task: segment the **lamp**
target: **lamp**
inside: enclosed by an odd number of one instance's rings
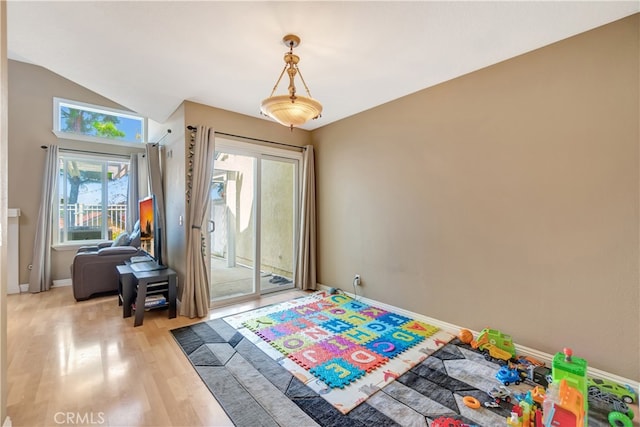
[[[288,34],[283,37],[283,43],[289,47],[289,51],[285,53],[284,57],[285,65],[269,97],[263,100],[261,104],[261,113],[270,117],[282,125],[290,127],[291,131],[295,127],[302,125],[308,121],[320,117],[322,110],[322,105],[316,100],[312,98],[310,92],[298,67],[299,57],[293,53],[293,48],[300,44],[300,38],[292,34]],[[289,74],[289,80],[288,95],[274,95],[285,71]],[[308,96],[297,95],[294,79],[298,73]]]

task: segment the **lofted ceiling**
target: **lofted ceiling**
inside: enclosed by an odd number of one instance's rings
[[[267,120],[259,114],[260,101],[269,95],[284,65],[282,57],[287,48],[280,41],[286,33],[296,33],[303,42],[295,51],[301,58],[299,66],[313,96],[324,105],[322,118],[307,123],[303,129],[314,129],[395,99],[636,13],[640,10],[638,1],[415,1],[333,2],[329,1],[259,2],[237,1],[10,1],[7,6],[8,49],[10,59],[37,64],[162,124],[184,99]],[[286,82],[280,85],[277,94],[286,93]]]

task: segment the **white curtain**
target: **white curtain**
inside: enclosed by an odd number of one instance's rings
[[[202,226],[204,221],[210,194],[211,181],[212,177],[215,147],[214,138],[214,132],[210,127],[199,126],[192,152],[188,174],[191,178],[191,186],[188,192],[187,244],[186,273],[180,308],[180,314],[191,318],[208,316],[210,295],[203,241]]]
[[[35,293],[49,290],[51,286],[51,248],[53,217],[57,192],[57,184],[58,170],[57,166],[58,154],[58,145],[49,145],[47,151],[43,179],[38,218],[36,225],[36,231],[32,259],[32,269],[30,273],[29,286],[29,292]]]
[[[127,230],[130,234],[134,225],[138,219],[139,213],[138,200],[139,202],[138,177],[138,155],[134,153],[130,157],[128,177],[128,182],[127,225]]]
[[[301,203],[301,212],[298,254],[296,261],[296,285],[304,290],[312,289],[316,290],[316,212],[314,155],[313,146],[308,145],[303,153],[303,169]]]
[[[147,168],[149,179],[150,193],[154,195],[156,203],[157,217],[157,226],[160,236],[160,252],[163,259],[158,259],[158,263],[167,264],[166,234],[165,231],[165,212],[164,195],[162,179],[162,172],[160,162],[160,148],[159,144],[155,144],[147,143],[146,148]]]

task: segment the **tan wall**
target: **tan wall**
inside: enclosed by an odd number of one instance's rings
[[[289,128],[278,124],[271,120],[256,118],[192,102],[185,101],[185,115],[186,125],[204,125],[213,127],[215,131],[220,132],[247,137],[290,144],[300,146],[310,144],[310,132],[300,129],[295,129],[291,132]]]
[[[437,86],[321,128],[312,133],[316,153],[318,218],[319,282],[351,291],[353,274],[362,274],[363,295],[477,331],[489,325],[512,335],[517,343],[554,354],[567,345],[592,366],[639,381],[639,112],[639,14]]]
[[[21,215],[19,219],[20,249],[20,264],[19,277],[20,283],[29,283],[29,272],[27,266],[31,263],[35,230],[38,215],[45,157],[46,152],[39,147],[43,145],[57,144],[62,147],[81,149],[91,149],[91,143],[60,140],[52,133],[53,125],[53,97],[59,97],[114,108],[123,108],[117,104],[89,90],[40,67],[16,61],[9,61],[8,134],[8,156],[10,160],[8,170],[8,201],[11,208],[21,208]],[[75,250],[53,250],[52,255],[52,280],[69,278],[71,265]],[[104,152],[127,153],[126,148],[105,146],[99,150]]]

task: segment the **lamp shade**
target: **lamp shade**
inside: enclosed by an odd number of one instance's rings
[[[298,95],[292,102],[291,95],[279,95],[277,96],[272,96],[263,100],[261,104],[261,109],[262,113],[268,116],[285,126],[292,128],[302,125],[308,121],[319,117],[322,111],[322,106],[319,102],[312,98]]]

